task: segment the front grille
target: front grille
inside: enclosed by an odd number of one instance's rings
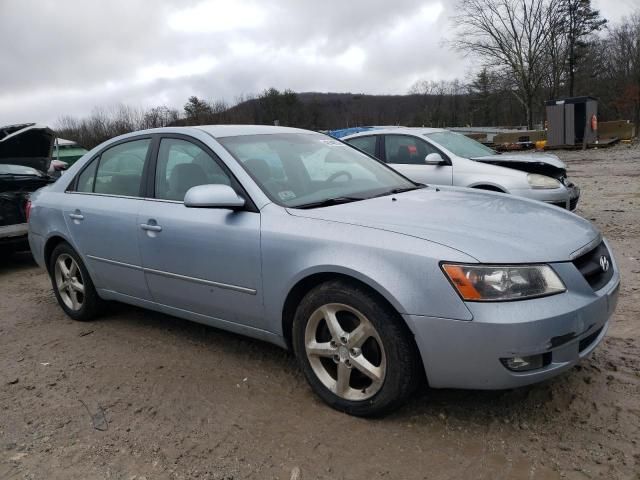
[[[605,286],[613,276],[613,263],[609,252],[603,241],[598,246],[585,254],[573,260],[573,263],[578,269],[585,279],[594,290],[598,290]],[[601,262],[605,264],[608,268],[604,269],[601,264]],[[604,257],[606,261],[601,261]]]
[[[566,207],[566,202],[548,202],[548,204],[552,205],[565,209]]]
[[[579,342],[579,352],[583,351],[593,344],[593,343],[598,337],[602,331],[603,327],[601,327],[601,328],[595,331],[595,332],[584,338]]]

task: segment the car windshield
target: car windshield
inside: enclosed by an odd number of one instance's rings
[[[434,143],[441,146],[456,155],[463,158],[474,158],[495,155],[495,151],[472,139],[462,134],[446,131],[426,134],[424,135]]]
[[[36,176],[40,177],[43,176],[39,171],[30,167],[20,165],[10,164],[0,164],[0,175],[23,176]]]
[[[282,206],[305,208],[360,200],[391,193],[414,189],[420,187],[379,162],[365,155],[354,148],[324,135],[312,133],[283,133],[277,134],[225,137],[217,139],[243,166],[271,200]]]

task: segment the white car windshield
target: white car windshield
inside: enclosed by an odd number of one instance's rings
[[[217,139],[248,172],[269,198],[276,203],[287,207],[310,208],[359,200],[414,189],[420,187],[374,159],[341,142],[321,134],[283,133],[281,134],[254,135],[227,137]]]
[[[456,155],[463,158],[474,158],[483,157],[496,154],[495,151],[472,139],[462,134],[446,131],[427,134],[424,134],[427,138],[437,145],[441,146]]]

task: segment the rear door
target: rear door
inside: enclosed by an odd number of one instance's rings
[[[149,299],[149,293],[145,282],[138,245],[138,232],[137,217],[142,204],[143,180],[150,155],[152,137],[140,137],[108,147],[89,163],[79,174],[65,199],[64,215],[69,231],[91,273],[96,287],[138,298]]]
[[[260,215],[226,167],[208,147],[187,136],[163,136],[160,142],[156,161],[152,199],[146,201],[139,212],[137,233],[147,282],[154,301],[164,305],[222,320],[259,328],[263,325],[260,246]],[[241,211],[217,208],[186,208],[183,201],[188,188],[204,184],[228,184],[247,200],[249,207]]]
[[[452,185],[453,171],[450,161],[438,150],[424,140],[410,135],[388,134],[383,136],[382,151],[384,155],[384,161],[392,167],[412,180],[418,182],[423,183],[445,185]],[[441,154],[446,163],[442,165],[425,165],[426,156],[433,153]]]

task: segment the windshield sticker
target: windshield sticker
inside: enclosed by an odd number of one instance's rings
[[[321,142],[328,146],[334,147],[339,146],[347,146],[342,143],[336,140],[332,139],[322,139]]]
[[[282,201],[285,201],[295,199],[296,197],[295,193],[289,190],[285,190],[287,191],[282,191],[278,193],[278,195]]]

